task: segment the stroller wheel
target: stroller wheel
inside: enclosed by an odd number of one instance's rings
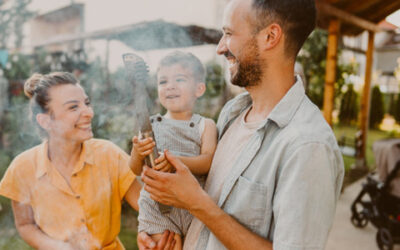
[[[353,214],[351,218],[351,220],[352,224],[356,227],[361,228],[365,227],[368,223],[368,219],[366,217],[363,213],[359,213],[357,214]]]
[[[393,240],[392,235],[388,229],[386,228],[380,228],[377,233],[376,236],[377,243],[379,247],[379,249],[384,250],[392,250],[393,248]]]

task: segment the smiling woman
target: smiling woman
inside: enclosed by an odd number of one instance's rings
[[[136,210],[140,187],[129,167],[130,156],[109,141],[94,139],[91,127],[91,122],[94,114],[89,99],[84,90],[72,74],[63,72],[57,72],[46,75],[34,74],[25,84],[25,93],[30,99],[31,114],[33,121],[37,124],[44,139],[43,143],[22,153],[16,157],[10,165],[0,184],[0,194],[12,200],[13,210],[17,229],[23,239],[30,245],[38,249],[125,249],[117,237],[120,230],[121,202],[124,198]]]

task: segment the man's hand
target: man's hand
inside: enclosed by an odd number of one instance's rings
[[[162,236],[160,240],[156,243],[147,233],[143,232],[138,233],[137,239],[137,243],[139,248],[139,250],[148,250],[152,249],[159,250],[171,250],[175,247],[175,242],[174,238],[175,234],[174,232],[166,231],[165,231]]]
[[[189,169],[177,158],[167,151],[165,153],[167,160],[175,167],[176,173],[166,173],[154,170],[146,166],[144,166],[142,174],[142,181],[146,184],[144,188],[150,193],[150,197],[154,200],[164,204],[189,210],[195,209],[202,205],[202,199],[208,197],[204,190],[201,187],[196,179],[191,173]]]

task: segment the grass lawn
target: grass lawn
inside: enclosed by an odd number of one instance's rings
[[[393,136],[395,135],[389,133],[389,132],[378,130],[374,130],[370,129],[368,132],[367,137],[367,147],[366,151],[367,163],[369,167],[370,171],[371,170],[375,169],[375,161],[374,156],[372,150],[372,144],[377,140],[394,137]],[[356,133],[359,129],[357,127],[347,126],[334,125],[333,130],[335,134],[337,139],[338,139],[342,136],[353,138],[354,138]],[[343,156],[344,161],[346,170],[350,169],[350,167],[355,161],[354,157]]]

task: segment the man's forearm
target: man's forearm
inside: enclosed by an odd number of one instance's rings
[[[247,229],[232,217],[226,213],[214,203],[214,201],[204,192],[203,197],[199,203],[200,205],[189,210],[191,213],[206,225],[213,234],[229,249],[272,249],[272,243]]]

